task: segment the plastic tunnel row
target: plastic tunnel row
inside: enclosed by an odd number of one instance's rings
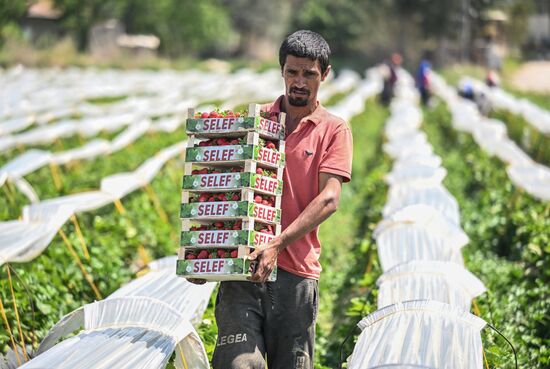
[[[519,99],[498,87],[490,87],[478,80],[476,80],[470,77],[466,77],[461,80],[461,84],[470,84],[475,91],[479,91],[489,98],[492,105],[499,109],[505,110],[517,115],[521,115],[528,123],[541,133],[550,134],[550,112],[540,107],[527,99]]]
[[[378,310],[362,319],[358,325],[361,332],[352,354],[348,359],[348,367],[352,369],[396,368],[401,369],[417,368],[432,369],[481,369],[483,365],[481,331],[486,323],[481,319],[469,313],[472,299],[486,291],[481,281],[464,268],[460,249],[469,241],[460,227],[460,215],[456,200],[441,184],[447,172],[441,166],[441,159],[434,153],[423,132],[419,131],[422,117],[412,79],[405,71],[400,71],[396,97],[391,106],[391,115],[386,123],[385,133],[388,140],[383,149],[394,161],[392,170],[386,177],[389,189],[386,205],[383,210],[384,219],[380,222],[374,232],[379,258],[383,273],[377,281],[378,293]]]
[[[550,168],[535,162],[508,137],[505,123],[498,120],[486,118],[481,115],[476,105],[471,101],[462,98],[439,76],[434,73],[432,79],[434,90],[447,104],[452,114],[452,124],[455,129],[470,133],[481,148],[489,154],[497,157],[508,165],[507,173],[512,182],[518,187],[523,189],[531,195],[541,200],[550,201]]]

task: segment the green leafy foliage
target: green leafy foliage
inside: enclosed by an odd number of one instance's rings
[[[434,110],[425,110],[425,129],[437,154],[441,156],[448,174],[444,184],[457,199],[460,207],[462,226],[470,238],[470,242],[463,252],[467,268],[480,278],[487,286],[489,293],[477,300],[483,318],[500,330],[514,345],[517,351],[520,368],[545,368],[548,364],[550,337],[548,332],[550,300],[550,258],[548,245],[550,241],[549,205],[539,201],[513,186],[507,176],[504,164],[482,152],[469,135],[455,131],[450,124],[450,114],[441,102]],[[483,332],[485,352],[491,368],[514,368],[511,350],[502,338],[487,329]]]

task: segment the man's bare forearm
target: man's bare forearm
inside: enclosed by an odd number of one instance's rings
[[[313,230],[337,211],[340,193],[340,183],[338,183],[337,187],[329,184],[325,190],[323,190],[281,234],[278,241],[278,251],[280,252],[290,244],[300,239]],[[336,187],[333,189],[329,187]]]

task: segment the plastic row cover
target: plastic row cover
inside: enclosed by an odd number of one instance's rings
[[[160,151],[153,157],[147,160],[133,172],[115,174],[104,178],[101,182],[101,187],[99,191],[92,191],[51,199],[27,206],[23,210],[22,220],[14,221],[0,222],[0,265],[9,262],[24,262],[29,261],[41,254],[55,236],[64,223],[75,213],[94,210],[123,197],[135,190],[149,183],[167,161],[185,151],[186,142],[181,142]]]
[[[432,79],[434,90],[448,105],[452,113],[452,123],[455,129],[470,133],[481,148],[489,154],[497,157],[508,165],[507,173],[514,184],[540,200],[550,201],[550,168],[536,163],[508,137],[505,125],[500,121],[483,117],[479,113],[476,106],[470,101],[460,98],[452,88],[439,76],[434,74]]]
[[[544,109],[525,98],[517,98],[498,87],[490,87],[478,80],[468,77],[463,77],[459,83],[462,84],[468,84],[476,91],[485,95],[494,107],[508,111],[514,114],[520,115],[532,126],[541,133],[550,134],[550,111]]]
[[[395,368],[454,369],[482,369],[482,353],[480,331],[485,323],[468,313],[471,299],[484,291],[484,286],[478,279],[463,268],[460,250],[469,240],[459,226],[459,216],[456,201],[440,184],[446,173],[440,166],[440,159],[435,156],[425,138],[418,130],[420,120],[410,78],[401,79],[396,100],[392,105],[392,114],[386,126],[386,134],[389,140],[384,150],[396,160],[393,170],[386,178],[390,186],[390,195],[384,211],[384,219],[373,232],[377,243],[380,262],[385,273],[378,279],[378,310],[358,323],[362,331],[352,354],[348,360],[348,367],[354,369]],[[401,150],[401,146],[408,146],[406,150]],[[405,110],[414,114],[404,114]],[[412,144],[402,145],[405,141]]]
[[[356,88],[341,101],[335,105],[329,108],[329,111],[347,121],[364,110],[365,103],[367,99],[374,96],[380,92],[382,88],[382,82],[378,69],[372,68],[366,71],[367,78],[361,81]]]
[[[176,349],[176,367],[181,368],[208,368],[208,363],[201,341],[189,322],[198,324],[206,308],[215,284],[195,285],[175,275],[176,255],[154,261],[149,264],[150,272],[122,287],[103,301],[84,306],[61,319],[48,333],[37,351],[38,356],[24,366],[26,368],[97,368],[106,363],[118,362],[127,354],[140,359],[117,364],[123,368],[146,368],[153,367],[164,368],[172,352]],[[61,338],[82,328],[85,329],[75,337],[57,344]]]

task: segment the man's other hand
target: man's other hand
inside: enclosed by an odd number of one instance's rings
[[[266,282],[267,278],[268,278],[275,267],[277,259],[279,252],[279,242],[278,238],[274,238],[271,242],[264,246],[258,248],[248,256],[248,260],[258,260],[258,262],[255,273],[249,279],[250,281],[262,283]]]

